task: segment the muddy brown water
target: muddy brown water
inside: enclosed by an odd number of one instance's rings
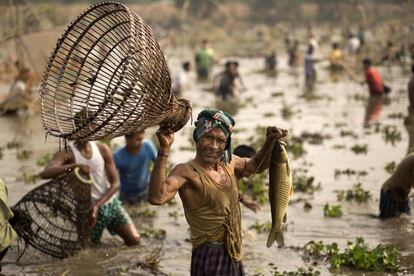
[[[332,136],[320,145],[311,145],[305,142],[306,155],[291,162],[293,170],[308,169],[307,176],[315,176],[315,183],[320,183],[323,189],[311,195],[296,192],[291,200],[295,202],[303,197],[314,207],[306,213],[301,201],[290,205],[288,211],[288,226],[285,235],[286,248],[266,248],[267,233],[258,234],[249,227],[256,222],[264,223],[270,221],[270,208],[266,203],[257,214],[243,207],[242,225],[244,236],[244,261],[246,272],[250,275],[257,273],[270,274],[272,270],[268,263],[273,263],[281,270],[291,271],[311,265],[303,261],[301,252],[294,248],[302,246],[311,240],[337,243],[343,248],[348,241],[360,236],[373,248],[380,243],[391,244],[401,251],[404,264],[414,273],[414,245],[410,242],[413,234],[413,218],[409,217],[381,221],[372,216],[378,214],[379,192],[381,185],[390,174],[383,169],[391,161],[399,162],[406,154],[409,143],[409,134],[404,126],[402,118],[391,118],[400,112],[405,115],[408,103],[406,89],[409,76],[398,67],[379,68],[386,82],[394,89],[386,102],[375,106],[370,128],[363,127],[368,102],[358,98],[367,96],[368,92],[345,75],[334,82],[322,65],[318,65],[318,80],[311,95],[304,98],[302,68],[292,69],[285,66],[286,60],[282,57],[279,61],[279,71],[277,77],[268,77],[256,72],[263,67],[263,60],[258,58],[240,59],[240,70],[247,88],[241,95],[242,106],[235,116],[236,128],[242,130],[234,135],[234,144],[247,143],[250,136],[255,135],[255,126],[275,125],[286,128],[295,136],[305,131]],[[152,273],[136,265],[160,248],[159,271],[172,275],[188,275],[191,255],[191,246],[188,241],[189,233],[178,195],[176,205],[135,207],[128,209],[134,214],[147,207],[157,212],[155,219],[144,219],[132,216],[138,229],[165,229],[166,239],[144,238],[142,246],[135,248],[125,248],[119,238],[104,235],[102,246],[86,250],[66,260],[55,260],[30,250],[19,264],[15,263],[16,247],[5,257],[3,271],[7,275],[37,274],[70,275],[144,275]],[[14,204],[26,193],[42,182],[38,180],[35,184],[23,184],[22,173],[32,174],[40,172],[42,167],[36,165],[36,160],[44,154],[53,152],[58,149],[58,141],[52,137],[45,139],[39,116],[32,115],[27,117],[0,117],[0,140],[2,145],[14,140],[23,144],[21,149],[4,149],[0,165],[0,175],[8,184],[10,205]],[[170,159],[172,164],[193,158],[194,152],[182,149],[192,147],[189,141],[193,127],[189,124],[176,135]],[[183,96],[193,102],[193,118],[202,108],[214,106],[215,96],[205,91],[209,84],[193,83],[190,89]],[[335,190],[350,189],[357,182],[362,182],[363,188],[370,191],[373,198],[369,203],[363,204],[337,201]],[[380,128],[389,125],[395,126],[401,134],[401,140],[394,144],[386,143],[381,132],[375,133],[375,119]],[[325,218],[323,212],[323,207],[326,203],[342,204],[343,218]],[[349,270],[331,271],[327,263],[318,263],[314,268],[324,275],[335,273],[350,275],[361,275],[360,271]],[[349,169],[368,172],[365,176],[342,176],[335,178],[335,169]],[[355,145],[368,145],[366,154],[356,154],[349,149]],[[294,113],[290,119],[281,118],[282,106],[289,106]],[[18,160],[16,156],[23,149],[31,151],[32,155],[26,160]],[[352,130],[356,137],[340,136],[341,130]],[[170,58],[171,68],[178,69],[179,59]],[[384,273],[367,273],[375,276]],[[115,141],[122,144],[122,138]],[[216,66],[215,71],[222,69]]]

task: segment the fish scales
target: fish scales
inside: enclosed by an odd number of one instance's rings
[[[267,243],[267,247],[271,247],[276,239],[279,246],[284,246],[283,229],[283,223],[286,222],[286,216],[289,199],[293,191],[291,172],[289,162],[288,155],[283,142],[276,142],[273,148],[272,147],[271,158],[269,168],[269,200],[271,208],[272,226]]]

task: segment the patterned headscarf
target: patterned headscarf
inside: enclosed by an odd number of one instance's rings
[[[231,135],[233,128],[235,124],[234,120],[230,114],[226,112],[219,110],[207,109],[200,112],[195,123],[196,128],[194,129],[193,136],[194,141],[197,143],[199,139],[214,128],[218,128],[222,129],[227,139],[226,147],[221,159],[223,161],[227,164],[231,162],[232,153],[231,146]]]

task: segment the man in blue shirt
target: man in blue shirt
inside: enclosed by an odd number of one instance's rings
[[[149,140],[145,139],[145,131],[141,131],[129,135],[125,135],[126,144],[115,152],[114,157],[115,164],[119,172],[121,181],[120,198],[123,203],[127,203],[134,204],[147,199],[148,189],[148,185],[150,177],[150,170],[151,164],[156,160],[157,152],[155,145]]]

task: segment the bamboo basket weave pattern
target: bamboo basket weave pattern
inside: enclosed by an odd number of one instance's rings
[[[91,184],[83,184],[73,172],[69,174],[60,176],[34,189],[27,194],[12,208],[16,216],[16,222],[13,227],[24,242],[42,252],[54,257],[61,258],[67,257],[90,244],[90,237],[92,224],[91,217]]]
[[[160,124],[171,124],[174,131],[178,131],[187,122],[191,115],[191,104],[183,99],[177,100],[173,95],[171,87],[171,79],[165,59],[151,29],[140,16],[123,5],[115,2],[104,2],[92,6],[78,17],[67,29],[58,41],[46,68],[40,88],[40,107],[43,126],[48,134],[70,140],[95,140],[120,136]],[[81,112],[87,116],[81,122],[76,122],[75,117]]]

